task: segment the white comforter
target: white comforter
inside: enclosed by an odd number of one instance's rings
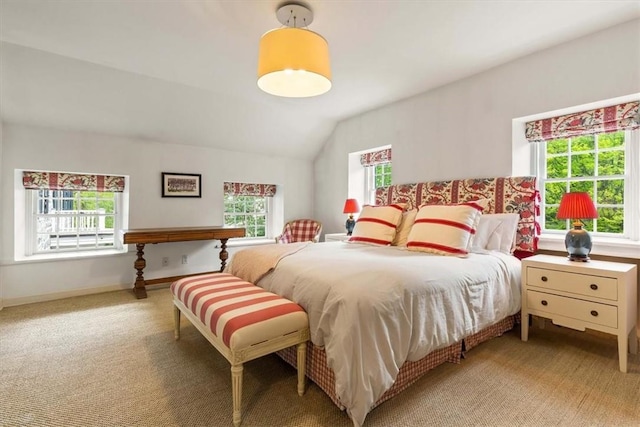
[[[374,404],[393,383],[403,362],[419,360],[433,350],[450,345],[520,310],[520,261],[514,257],[498,253],[472,254],[465,259],[412,252],[394,247],[378,247],[340,242],[309,245],[296,253],[280,260],[275,270],[258,282],[259,286],[299,303],[309,315],[312,342],[318,346],[324,346],[329,366],[335,373],[337,395],[356,425],[361,425]]]

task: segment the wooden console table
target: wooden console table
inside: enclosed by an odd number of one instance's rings
[[[143,256],[145,244],[151,243],[155,244],[159,243],[193,241],[202,240],[221,240],[221,250],[219,256],[221,263],[221,267],[220,271],[224,270],[228,256],[226,249],[226,243],[229,238],[240,237],[245,237],[245,228],[214,226],[210,227],[155,228],[124,230],[121,231],[122,240],[124,244],[135,244],[137,251],[137,258],[134,264],[134,268],[138,271],[133,290],[138,299],[147,297],[145,286],[153,284],[170,282],[191,275],[176,276],[150,280],[146,281],[143,275],[143,271],[146,266],[146,261]]]

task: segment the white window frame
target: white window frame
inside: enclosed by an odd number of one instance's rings
[[[257,197],[265,199],[265,213],[266,217],[265,224],[265,237],[253,237],[248,235],[242,238],[236,239],[234,240],[264,240],[268,239],[270,240],[274,238],[273,215],[273,201],[274,197],[260,196],[243,196],[239,195],[233,197]],[[225,199],[228,195],[223,195],[223,224],[226,226],[236,226],[236,223],[228,223],[226,220],[226,216],[232,214],[225,211],[226,207]],[[251,216],[250,213],[245,212],[243,213],[232,213],[235,215]]]
[[[113,253],[113,250],[123,252],[124,248],[120,238],[120,232],[123,226],[123,196],[121,192],[113,192],[114,206],[114,213],[113,244],[109,246],[99,246],[97,242],[93,247],[88,246],[65,248],[62,249],[58,246],[53,250],[38,251],[37,242],[37,232],[38,218],[44,214],[38,214],[37,209],[39,205],[39,194],[40,190],[34,189],[25,189],[25,236],[26,240],[25,249],[25,256],[29,257],[34,256],[53,256],[85,253]],[[61,214],[53,213],[48,215],[60,217],[69,215],[65,214]],[[66,190],[76,193],[80,190]],[[52,191],[66,191],[64,190],[49,190]],[[106,215],[111,216],[111,214],[104,214]]]
[[[619,242],[632,242],[636,243],[640,241],[640,130],[625,131],[625,174],[620,177],[624,179],[624,226],[622,234],[595,232],[589,232],[593,237],[594,242],[602,241]],[[542,234],[549,236],[556,235],[564,236],[567,230],[548,230],[544,228],[545,214],[545,183],[559,181],[593,181],[592,177],[570,179],[546,179],[546,143],[532,144],[535,152],[535,169],[538,180],[541,198],[540,224],[542,228]],[[596,168],[594,172],[594,177],[598,177]]]
[[[377,166],[387,165],[392,165],[392,162],[385,162],[374,166],[370,166],[364,167],[365,171],[365,191],[366,199],[365,203],[368,203],[375,206],[376,188],[376,175]],[[389,174],[383,173],[378,175],[384,176],[388,175],[392,178],[393,168]]]

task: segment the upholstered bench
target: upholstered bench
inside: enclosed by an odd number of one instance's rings
[[[180,339],[180,313],[182,312],[203,335],[231,364],[233,411],[233,425],[238,426],[241,421],[241,404],[243,363],[273,352],[297,345],[298,395],[303,395],[305,388],[305,374],[306,342],[309,338],[308,315],[299,305],[232,275],[224,273],[213,273],[183,278],[171,284],[174,307],[175,339]]]

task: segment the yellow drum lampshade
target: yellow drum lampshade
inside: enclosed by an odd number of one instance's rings
[[[258,79],[257,83],[260,89],[270,94],[285,97],[308,97],[320,95],[330,90],[331,86],[331,75],[328,45],[327,41],[320,35],[307,29],[286,27],[273,30],[264,34],[260,40],[258,64]]]

